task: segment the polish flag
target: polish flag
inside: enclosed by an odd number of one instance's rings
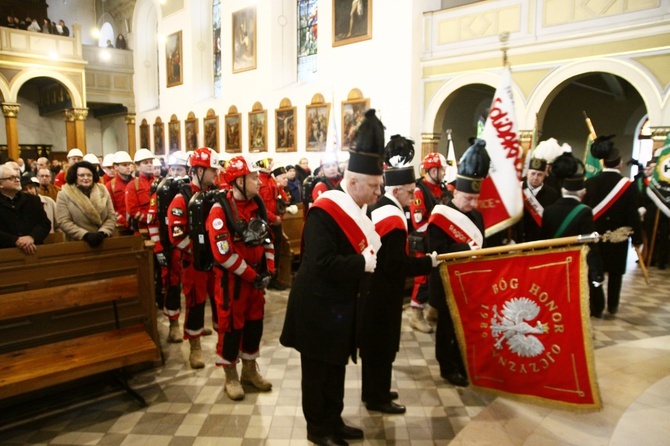
[[[521,184],[523,164],[523,151],[521,145],[516,121],[510,72],[509,67],[505,67],[502,74],[500,87],[496,90],[482,136],[486,143],[486,148],[491,160],[489,175],[482,183],[481,192],[479,199],[478,209],[482,212],[487,236],[494,234],[511,226],[519,220],[523,211],[523,202]]]

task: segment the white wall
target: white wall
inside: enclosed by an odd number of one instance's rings
[[[73,29],[72,24],[77,23],[82,26],[82,34],[81,39],[83,44],[88,45],[97,45],[97,41],[91,33],[92,29],[96,25],[95,20],[94,5],[91,0],[67,0],[67,2],[63,1],[50,1],[48,10],[47,10],[50,20],[57,23],[62,19],[70,30],[71,36]],[[102,10],[97,13],[101,14]]]

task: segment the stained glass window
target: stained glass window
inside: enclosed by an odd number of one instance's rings
[[[317,53],[318,47],[317,43],[318,7],[318,0],[297,0],[298,21],[297,25],[298,39],[298,48],[297,67],[298,81],[306,81],[316,78],[317,70]]]

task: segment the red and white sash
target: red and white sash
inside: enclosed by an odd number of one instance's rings
[[[370,219],[366,216],[366,206],[360,208],[347,193],[337,190],[330,190],[321,194],[315,201],[312,208],[320,208],[327,212],[338,224],[340,228],[344,233],[352,246],[357,253],[362,253],[368,246],[372,246],[374,252],[377,252],[381,246],[381,240],[379,235],[375,231],[374,225]]]
[[[372,211],[371,218],[375,226],[376,231],[380,237],[383,237],[394,229],[399,229],[405,231],[407,234],[407,222],[404,214],[402,210],[396,206],[391,204],[388,204],[380,207]]]
[[[619,180],[619,181],[605,198],[593,208],[594,221],[601,217],[618,199],[628,188],[633,182],[624,177]]]
[[[433,209],[429,220],[429,224],[435,224],[458,243],[466,243],[470,245],[472,249],[480,249],[483,245],[483,235],[477,226],[464,214],[457,210],[445,205],[436,205]]]
[[[544,209],[542,205],[534,194],[527,188],[523,188],[523,197],[524,207],[526,211],[530,214],[538,226],[542,227],[542,218]]]

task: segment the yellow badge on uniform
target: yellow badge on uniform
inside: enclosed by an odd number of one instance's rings
[[[219,241],[216,243],[219,253],[222,255],[227,255],[230,250],[230,246],[227,240],[221,240],[223,241]]]
[[[416,206],[420,206],[422,203],[421,199],[418,199],[418,198],[414,200],[414,205]]]

